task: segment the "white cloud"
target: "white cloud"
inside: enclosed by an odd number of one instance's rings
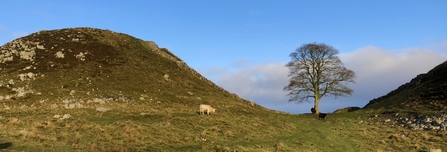
[[[410,80],[419,74],[427,72],[439,64],[447,60],[447,54],[419,48],[411,49],[398,53],[394,53],[390,50],[380,48],[372,46],[368,46],[357,50],[351,53],[340,54],[341,60],[345,63],[345,67],[354,71],[357,76],[355,84],[348,84],[354,91],[353,95],[349,97],[340,97],[336,99],[330,98],[323,98],[320,103],[320,110],[324,112],[331,112],[339,108],[350,106],[357,106],[362,107],[367,104],[370,100],[384,95]],[[279,110],[294,113],[307,113],[313,105],[310,103],[296,104],[287,102],[288,98],[282,88],[287,85],[289,78],[287,77],[288,69],[284,66],[286,62],[282,63],[272,63],[247,66],[244,68],[232,71],[219,69],[219,74],[214,73],[213,81],[229,91],[249,100],[254,101],[263,106],[270,109]]]
[[[355,71],[359,78],[368,78],[374,76],[401,77],[402,75],[406,75],[425,72],[441,62],[445,61],[447,55],[437,52],[423,49],[419,48],[413,49],[408,49],[402,53],[394,54],[389,50],[379,48],[370,46],[372,47],[360,48],[352,53],[346,54],[340,54],[340,58],[345,64],[345,66]],[[387,73],[393,73],[388,75]]]
[[[447,59],[447,55],[437,52],[418,48],[416,49],[410,49],[404,52],[396,54],[392,54],[390,50],[382,49],[375,47],[367,47],[365,48],[361,48],[350,54],[341,54],[340,57],[344,62],[346,67],[353,70],[357,75],[357,81],[362,87],[389,88],[409,81],[418,74],[426,72]]]
[[[283,98],[285,94],[282,89],[287,83],[287,75],[288,69],[284,66],[285,64],[265,64],[253,66],[247,68],[234,71],[221,76],[217,81],[217,83],[229,91],[234,92],[244,97],[257,98],[264,98],[264,97],[277,100]]]

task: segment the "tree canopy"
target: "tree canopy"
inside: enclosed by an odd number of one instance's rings
[[[351,82],[354,83],[355,73],[351,70],[344,67],[343,64],[337,55],[339,54],[339,51],[333,47],[322,43],[310,43],[308,44],[304,44],[300,47],[290,54],[291,59],[292,60],[285,65],[289,68],[289,74],[290,80],[288,85],[283,89],[288,92],[289,102],[296,102],[300,103],[304,101],[309,101],[308,98],[314,98],[314,106],[316,113],[320,113],[318,106],[320,99],[325,96],[332,96],[334,97],[351,95],[354,91],[346,86],[347,82]]]

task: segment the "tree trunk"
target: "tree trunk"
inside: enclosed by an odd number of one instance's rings
[[[315,115],[316,114],[319,114],[320,112],[318,104],[319,105],[320,98],[319,97],[315,97],[314,100],[314,107],[316,111]]]

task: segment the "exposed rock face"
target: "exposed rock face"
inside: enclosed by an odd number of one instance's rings
[[[4,49],[0,50],[0,63],[4,63],[15,60],[14,59],[14,58],[25,59],[23,60],[33,61],[35,57],[36,52],[36,49],[43,50],[44,46],[40,44],[38,43],[40,42],[25,41],[18,39],[7,44],[9,48],[10,49]]]

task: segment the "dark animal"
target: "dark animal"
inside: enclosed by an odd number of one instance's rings
[[[315,108],[311,108],[312,115],[313,114],[317,113],[316,112]]]
[[[327,114],[323,113],[319,113],[319,118],[320,120],[324,120]]]

